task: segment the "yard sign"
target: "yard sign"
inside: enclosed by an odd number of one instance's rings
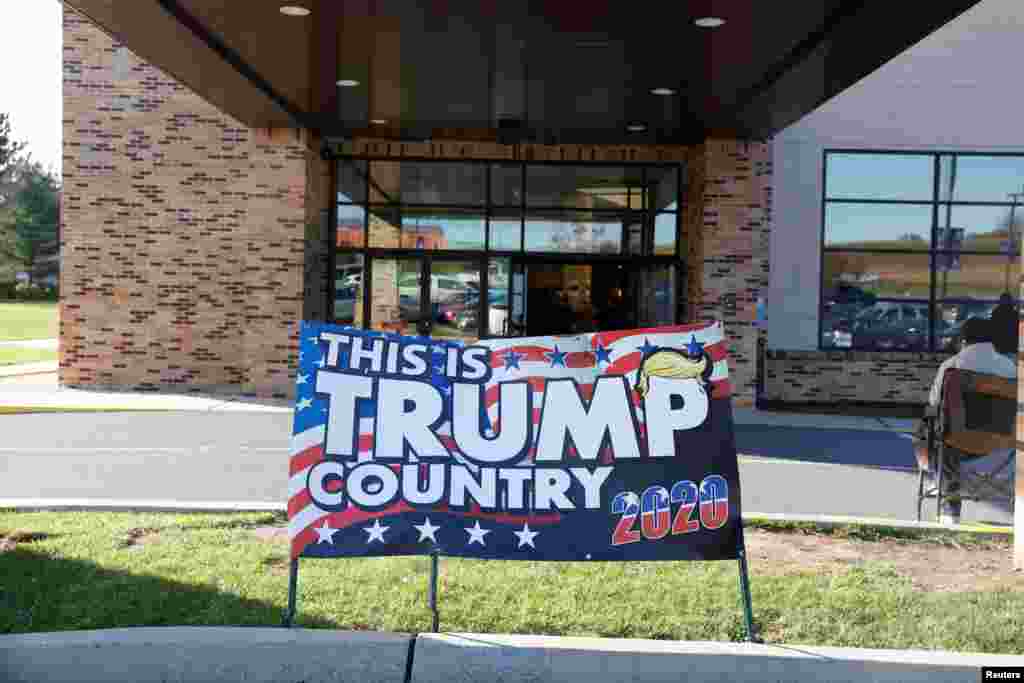
[[[690,325],[553,337],[480,340],[472,345],[308,322],[302,324],[290,469],[288,512],[293,570],[299,559],[423,554],[490,559],[576,561],[707,560],[740,559],[745,587],[739,481],[733,431],[725,341],[720,323]]]

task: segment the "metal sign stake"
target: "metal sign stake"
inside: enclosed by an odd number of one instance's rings
[[[437,603],[437,596],[438,570],[439,560],[437,552],[431,554],[431,562],[430,577],[428,591],[428,601],[432,616],[432,632],[435,633],[439,632],[439,615]]]
[[[289,583],[288,606],[284,616],[282,626],[287,628],[292,627],[296,611],[297,589],[297,581],[299,565],[299,558],[293,558],[290,563],[289,574]]]
[[[764,641],[756,634],[753,621],[752,604],[747,563],[745,549],[745,541],[743,537],[743,532],[741,526],[738,546],[738,555],[740,587],[743,601],[744,614],[747,634],[747,642],[761,643]]]

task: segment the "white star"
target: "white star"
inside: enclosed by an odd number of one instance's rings
[[[304,398],[297,401],[296,409],[299,411],[303,410],[312,406],[312,399],[308,398]]]
[[[319,368],[321,368],[325,367],[326,363],[326,361],[324,357],[320,357],[314,364],[315,365]]]
[[[312,336],[307,338],[307,340],[315,344],[319,343],[320,339],[319,335],[315,336]]]
[[[383,535],[390,527],[380,525],[380,521],[378,518],[374,523],[373,527],[362,529],[370,535],[367,540],[367,544],[371,543],[375,540],[379,540],[381,543],[385,543]]]
[[[437,540],[435,536],[436,531],[442,527],[432,525],[428,517],[422,525],[413,525],[413,527],[419,531],[420,535],[418,542],[426,541],[429,538],[432,542],[437,543]]]
[[[488,533],[490,533],[490,530],[482,529],[479,524],[479,521],[476,521],[474,527],[465,529],[470,536],[470,540],[468,541],[468,545],[478,542],[483,546],[485,546],[484,536]]]
[[[524,523],[523,531],[513,532],[519,539],[519,543],[517,547],[518,548],[528,545],[532,548],[537,548],[534,544],[534,538],[539,535],[539,532],[531,531],[527,523]]]
[[[309,379],[309,375],[297,374],[296,385],[302,385],[307,383]]]
[[[320,543],[327,542],[333,544],[333,536],[339,529],[331,528],[327,520],[326,519],[321,527],[314,527],[319,537],[317,542]]]

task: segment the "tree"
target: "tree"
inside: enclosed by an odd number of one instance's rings
[[[13,198],[0,216],[0,259],[17,264],[27,272],[31,285],[35,270],[41,258],[50,253],[57,247],[59,215],[58,198],[59,187],[55,178],[39,164],[24,160],[16,165],[15,182],[16,191]]]
[[[14,175],[20,159],[19,155],[25,146],[24,142],[16,142],[11,138],[9,118],[7,114],[0,112],[0,208],[6,207],[13,197],[12,184]]]

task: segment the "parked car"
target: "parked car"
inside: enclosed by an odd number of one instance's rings
[[[488,328],[484,333],[495,334],[505,334],[505,327],[509,317],[508,293],[503,290],[492,290],[488,297],[489,310],[488,321]],[[464,308],[455,318],[454,323],[462,331],[477,329],[479,312],[479,294],[469,300]]]
[[[929,326],[928,305],[920,304],[887,302],[878,303],[863,311],[852,321],[852,347],[882,350],[923,350],[927,349]]]

